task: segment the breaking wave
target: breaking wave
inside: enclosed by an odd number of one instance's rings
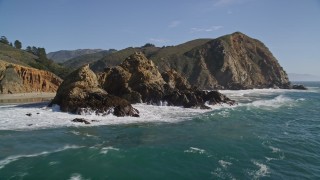
[[[284,106],[293,106],[297,103],[306,100],[301,98],[296,100],[287,97],[284,93],[293,90],[263,89],[257,90],[246,90],[234,91],[226,90],[220,92],[224,93],[232,99],[235,99],[238,103],[238,105],[232,106],[225,104],[220,104],[213,106],[209,106],[213,109],[209,110],[196,109],[168,106],[164,103],[160,106],[156,106],[144,104],[134,104],[133,106],[140,111],[140,117],[116,117],[111,114],[104,116],[99,116],[94,114],[78,115],[68,113],[60,112],[59,106],[47,107],[43,104],[24,106],[5,105],[0,107],[1,114],[0,115],[0,130],[28,130],[46,128],[51,128],[75,126],[89,126],[110,125],[119,124],[142,123],[176,123],[181,121],[190,120],[197,116],[197,115],[212,111],[241,107],[245,106],[249,108],[253,108],[272,109]],[[87,125],[70,121],[76,118],[84,118],[93,123]],[[229,112],[220,115],[226,117],[230,116]],[[273,97],[269,97],[272,93]],[[267,93],[269,96],[265,97]]]
[[[7,165],[15,161],[19,160],[23,158],[30,158],[40,156],[44,156],[53,153],[55,153],[70,149],[76,149],[84,147],[82,146],[71,145],[67,145],[63,147],[55,150],[53,151],[44,151],[39,153],[23,155],[18,155],[10,156],[2,160],[0,160],[0,169],[4,168]]]

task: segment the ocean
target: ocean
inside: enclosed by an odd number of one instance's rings
[[[103,117],[92,115],[76,115],[60,112],[57,106],[50,108],[46,107],[46,103],[40,103],[17,105],[1,104],[0,109],[0,179],[139,179],[320,179],[320,82],[301,82],[310,89],[305,91],[299,90],[261,89],[233,91],[229,90],[220,91],[239,103],[235,106],[221,105],[213,106],[213,110],[185,109],[180,107],[154,106],[143,104],[132,105],[140,111],[141,118],[129,117],[117,117],[110,115]],[[92,123],[88,125],[70,121],[76,117],[83,117]]]

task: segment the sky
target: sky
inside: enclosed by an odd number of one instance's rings
[[[150,43],[160,46],[175,45],[199,38],[213,38],[239,31],[249,36],[260,40],[266,45],[288,73],[314,74],[320,76],[320,0],[56,0],[52,1],[44,0],[0,0],[0,36],[6,36],[10,43],[20,39],[24,48],[28,46],[44,47],[47,52],[62,50],[69,50],[91,48],[109,49],[111,48],[119,50],[128,47],[135,47]]]

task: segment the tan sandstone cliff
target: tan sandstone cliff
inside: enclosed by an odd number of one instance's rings
[[[54,74],[50,72],[33,68],[23,66],[7,62],[0,60],[0,93],[5,94],[17,93],[38,92],[56,92],[58,88],[62,81],[59,77]]]

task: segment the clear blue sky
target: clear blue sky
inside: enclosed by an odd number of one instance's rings
[[[153,43],[158,46],[169,45],[174,45],[198,38],[214,38],[237,31],[242,32],[265,43],[273,53],[287,72],[304,73],[320,75],[320,0],[53,0],[0,0],[0,35],[6,36],[9,41],[20,40],[24,48],[29,45],[43,47],[49,52],[60,50],[68,50],[88,48],[96,48],[107,49],[111,48],[120,49],[131,46],[141,46],[148,42]]]

